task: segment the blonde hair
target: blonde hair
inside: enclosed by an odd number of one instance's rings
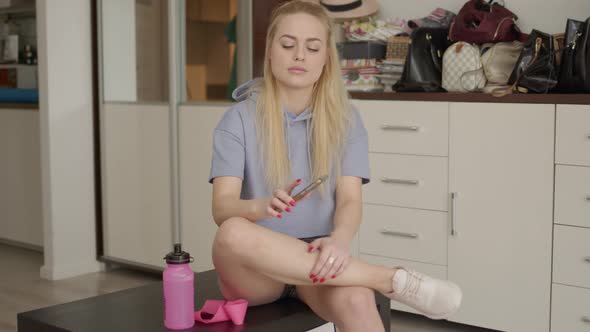
[[[314,85],[311,100],[311,150],[312,178],[314,179],[326,174],[332,177],[340,175],[340,162],[351,117],[347,92],[342,81],[338,55],[333,35],[334,26],[326,10],[320,4],[299,0],[294,0],[282,4],[273,11],[267,32],[264,62],[264,78],[251,88],[259,93],[256,103],[256,119],[257,133],[266,167],[265,172],[267,184],[271,189],[282,187],[294,179],[289,179],[291,170],[285,143],[284,116],[279,99],[276,79],[272,73],[270,61],[270,51],[277,29],[278,24],[285,16],[298,13],[308,14],[318,19],[327,30],[327,57],[325,65],[318,80]],[[330,174],[332,169],[336,170],[336,174]],[[322,185],[321,192],[325,192]]]

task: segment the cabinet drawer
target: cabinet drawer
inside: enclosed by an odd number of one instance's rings
[[[575,332],[590,331],[590,289],[579,288],[575,287],[553,284],[551,327],[551,332]]]
[[[448,172],[448,160],[444,157],[432,157],[370,153],[369,157],[372,176],[372,181],[364,187],[364,202],[369,203],[391,205],[403,207],[407,207],[446,211],[448,198],[447,184]]]
[[[554,266],[553,271],[553,282],[570,285],[590,288],[590,229],[556,225],[554,229],[554,248],[553,253],[554,257],[553,262]]]
[[[556,165],[555,188],[555,214],[554,223],[586,227],[590,227],[590,167]]]
[[[405,102],[354,100],[353,104],[358,107],[369,136],[369,152],[379,152],[441,156],[448,156],[448,103],[440,102]]]
[[[556,162],[560,164],[566,164],[590,166],[590,106],[574,105],[558,105],[556,119]]]
[[[443,212],[419,210],[366,204],[363,207],[363,221],[360,227],[360,238],[359,245],[361,254],[369,254],[442,265],[446,265],[447,241],[447,229],[446,220],[447,214]]]
[[[447,278],[447,269],[445,266],[426,264],[408,261],[361,254],[360,259],[363,261],[373,264],[389,267],[393,267],[402,266],[413,269],[425,274],[439,279],[446,280]],[[418,313],[417,311],[407,306],[395,301],[391,301],[391,309],[414,313]]]

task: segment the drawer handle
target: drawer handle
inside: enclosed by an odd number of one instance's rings
[[[453,192],[451,193],[450,194],[450,210],[449,210],[451,226],[451,235],[453,236],[457,235],[457,233],[455,225],[455,201],[459,193]]]
[[[589,194],[586,198],[587,201],[590,201],[590,196]]]
[[[590,317],[588,316],[583,316],[581,319],[582,321],[586,323],[590,323]]]
[[[380,232],[381,234],[386,235],[403,237],[408,238],[418,238],[420,234],[416,233],[410,233],[394,231],[386,229],[382,229]]]
[[[412,180],[398,179],[382,177],[380,180],[381,182],[389,184],[400,184],[415,185],[419,185],[420,182],[417,180]]]
[[[410,126],[392,125],[385,124],[381,125],[381,127],[382,130],[398,131],[416,131],[416,132],[420,130],[420,127],[418,126]]]
[[[584,260],[589,263],[590,263],[590,256],[586,257],[585,256]]]

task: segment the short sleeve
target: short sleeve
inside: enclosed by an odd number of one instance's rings
[[[368,154],[368,134],[357,109],[353,106],[352,111],[352,118],[351,125],[345,145],[343,156],[341,171],[342,176],[356,176],[361,178],[364,185],[370,182],[370,172]]]
[[[232,176],[244,179],[245,151],[244,134],[242,121],[239,113],[236,109],[232,108],[225,113],[222,119],[214,130],[213,135],[213,147],[209,183],[212,183],[215,177],[224,176]]]

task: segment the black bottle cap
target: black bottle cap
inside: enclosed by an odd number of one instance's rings
[[[174,251],[167,254],[164,258],[168,264],[186,264],[192,262],[193,260],[189,253],[181,250],[181,244],[174,244]]]

